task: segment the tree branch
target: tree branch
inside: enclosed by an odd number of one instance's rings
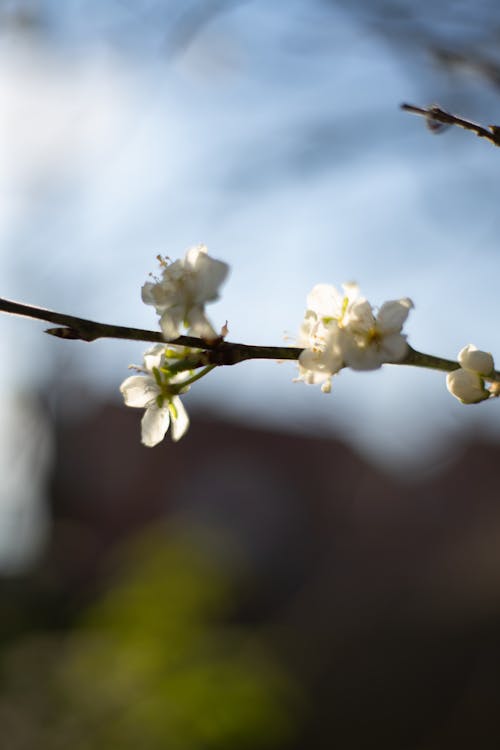
[[[169,344],[202,350],[199,366],[214,365],[233,365],[251,359],[298,360],[303,349],[299,347],[289,347],[249,345],[225,341],[221,338],[211,343],[195,337],[182,336],[170,341],[165,341],[162,333],[142,329],[106,324],[0,298],[0,311],[54,323],[61,327],[48,329],[44,332],[63,339],[91,342],[101,338],[108,338]],[[458,369],[460,365],[456,361],[418,352],[409,345],[405,359],[391,364],[414,366],[448,372]],[[495,372],[488,380],[500,380],[500,372]]]
[[[149,330],[106,324],[0,298],[0,310],[7,313],[37,319],[54,323],[62,327],[46,329],[46,333],[64,339],[91,342],[101,338],[109,338],[170,344],[205,350],[208,354],[205,358],[207,364],[231,365],[250,359],[272,359],[297,360],[303,349],[296,347],[254,346],[224,341],[220,338],[212,342],[189,336],[181,336],[167,342],[160,331],[154,332]]]
[[[435,104],[424,108],[404,103],[400,105],[402,110],[421,116],[425,117],[428,125],[435,132],[439,132],[438,124],[445,125],[454,125],[475,133],[479,137],[484,138],[496,146],[500,146],[500,126],[492,125],[485,127],[471,121],[456,116],[443,110]]]

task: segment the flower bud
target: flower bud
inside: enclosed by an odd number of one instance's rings
[[[476,403],[490,398],[490,392],[485,386],[483,378],[476,372],[460,368],[449,373],[446,380],[448,389],[450,393],[464,404],[469,404]]]
[[[460,351],[458,356],[458,360],[462,368],[466,370],[475,372],[485,376],[489,375],[494,370],[494,362],[491,354],[477,349],[474,345],[469,344]]]

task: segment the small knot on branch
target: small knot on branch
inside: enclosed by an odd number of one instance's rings
[[[88,342],[92,342],[95,338],[95,336],[88,336],[82,335],[82,333],[73,328],[69,327],[60,327],[56,328],[46,329],[45,332],[46,333],[56,337],[68,340],[80,340]]]

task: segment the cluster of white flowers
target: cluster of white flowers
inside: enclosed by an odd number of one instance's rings
[[[447,385],[449,392],[464,404],[478,403],[491,397],[500,395],[499,383],[491,383],[488,389],[484,379],[494,375],[494,361],[491,354],[478,349],[470,343],[462,349],[458,355],[459,368],[447,374]]]
[[[409,298],[385,302],[375,314],[371,304],[361,296],[357,284],[342,284],[343,294],[331,285],[319,284],[312,289],[307,299],[307,307],[298,342],[304,349],[299,358],[299,380],[309,383],[321,383],[323,392],[329,392],[331,388],[331,377],[346,366],[356,370],[377,370],[383,363],[397,363],[404,359],[408,349],[406,336],[400,332],[413,304]]]
[[[161,258],[161,277],[142,286],[142,301],[155,307],[166,343],[153,346],[145,353],[143,366],[132,366],[138,373],[127,378],[120,387],[126,405],[146,409],[142,421],[142,443],[152,447],[162,441],[170,425],[173,441],[179,440],[188,429],[189,419],[179,396],[189,390],[191,384],[209,372],[214,366],[201,352],[203,345],[218,343],[228,331],[225,325],[218,335],[205,314],[204,304],[218,299],[220,286],[228,274],[228,264],[210,257],[205,246],[199,245],[188,250],[184,258],[170,263]],[[358,286],[352,283],[342,285],[342,292],[327,284],[316,285],[307,297],[307,307],[298,342],[302,350],[299,357],[299,380],[309,384],[320,384],[323,392],[330,392],[332,376],[345,367],[357,370],[375,370],[385,363],[403,363],[409,351],[406,335],[401,332],[413,304],[409,298],[387,301],[376,311],[360,293]],[[458,355],[459,367],[447,375],[447,388],[462,403],[476,403],[500,394],[500,382],[496,382],[493,357],[469,344]],[[178,338],[182,329],[200,340],[200,350],[167,343]],[[419,356],[421,366],[436,366],[436,358],[413,351],[411,364],[417,364],[414,357]],[[493,380],[487,388],[486,380]]]
[[[228,264],[210,257],[204,244],[189,249],[184,258],[171,263],[161,258],[162,276],[152,282],[146,282],[142,288],[142,298],[145,303],[153,305],[160,316],[160,326],[166,341],[178,338],[183,326],[189,334],[207,342],[214,342],[219,336],[206,316],[204,308],[205,303],[217,300],[219,288],[226,278],[229,269]],[[194,350],[173,345],[159,344],[152,347],[144,354],[144,366],[130,366],[140,373],[125,379],[120,388],[126,405],[146,409],[141,423],[143,444],[151,447],[161,443],[170,425],[172,439],[177,442],[189,428],[189,419],[179,395],[187,392],[192,381],[197,378],[186,364]]]

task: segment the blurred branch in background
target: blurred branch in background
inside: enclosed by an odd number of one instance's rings
[[[168,59],[172,59],[183,52],[196,37],[211,23],[219,16],[224,13],[233,12],[240,6],[253,0],[213,0],[208,2],[204,0],[203,2],[185,3],[179,4],[177,16],[170,26],[165,44]]]
[[[400,105],[402,110],[414,114],[424,117],[431,132],[438,133],[442,132],[441,126],[449,126],[454,125],[475,133],[479,137],[484,138],[496,146],[500,146],[500,126],[491,125],[486,128],[478,124],[449,113],[443,110],[435,104],[424,108],[404,103]]]
[[[349,2],[345,0],[322,0],[327,7],[340,8],[372,33],[376,34],[390,46],[397,49],[399,58],[402,64],[415,62],[415,56],[422,52],[440,68],[458,77],[474,74],[496,90],[500,84],[500,6],[493,0],[479,0],[473,3],[458,3],[454,0],[441,0],[437,3],[430,0],[414,3],[403,0],[386,1],[356,0]],[[416,81],[419,71],[418,66],[414,71]]]

